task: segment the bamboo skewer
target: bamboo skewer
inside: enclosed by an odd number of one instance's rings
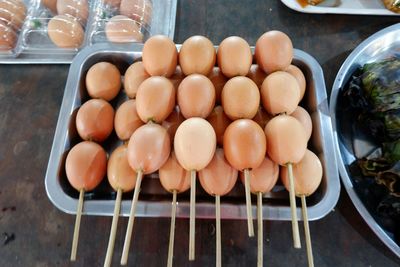
[[[104,267],[108,267],[111,266],[112,259],[115,241],[116,234],[118,222],[120,211],[122,195],[122,189],[118,189],[117,192],[116,200],[114,210],[113,218],[110,232],[110,236],[105,260]]]
[[[80,191],[76,217],[72,245],[70,261],[75,261],[76,259],[77,250],[79,237],[80,225],[83,207],[84,193],[84,189],[81,189]]]
[[[314,265],[312,249],[311,238],[308,221],[307,207],[306,202],[306,197],[305,195],[301,195],[302,210],[302,214],[303,218],[304,228],[306,240],[306,248],[307,252],[308,264],[309,267],[313,267]]]
[[[173,189],[172,211],[171,209],[171,219],[170,232],[169,245],[168,254],[167,267],[172,267],[173,258],[174,244],[175,227],[176,211],[176,207],[177,191]]]
[[[125,239],[122,256],[121,259],[121,265],[126,265],[127,263],[130,245],[131,241],[131,237],[133,228],[134,221],[136,208],[138,200],[143,173],[140,169],[137,173],[137,178],[131,207]]]
[[[221,255],[221,225],[220,206],[220,196],[218,195],[215,196],[216,214],[216,267],[221,267],[221,260],[222,262]]]
[[[247,217],[248,229],[248,233],[249,237],[253,237],[254,235],[253,219],[252,214],[251,200],[250,191],[250,171],[249,169],[245,169],[244,171],[245,183],[245,187],[246,203]]]
[[[196,194],[196,171],[192,169],[191,174],[191,179],[190,200],[190,218],[189,239],[189,260],[191,261],[195,260],[195,216],[196,210],[195,212]]]
[[[257,265],[258,267],[262,267],[263,265],[263,220],[262,201],[262,192],[258,192],[257,195],[257,214],[258,230],[257,228],[258,234],[258,252]]]
[[[291,210],[292,226],[292,230],[294,245],[295,248],[301,248],[300,238],[299,231],[297,215],[296,206],[295,194],[295,190],[293,172],[292,164],[288,162],[287,166],[289,179],[290,191],[289,189],[290,202]]]

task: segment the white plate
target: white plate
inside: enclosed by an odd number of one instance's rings
[[[281,2],[290,8],[299,12],[307,13],[324,14],[343,14],[366,15],[383,15],[400,16],[400,14],[395,13],[385,8],[385,7],[381,0],[341,0],[341,4],[336,7],[320,6],[322,5],[314,6],[310,5],[303,7],[299,4],[297,0],[281,0]]]

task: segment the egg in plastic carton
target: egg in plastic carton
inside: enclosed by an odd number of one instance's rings
[[[59,53],[64,54],[76,53],[81,47],[85,45],[85,30],[90,14],[90,10],[94,1],[88,0],[31,0],[31,6],[26,20],[23,29],[22,35],[19,41],[19,47],[24,53],[47,54],[55,54]]]
[[[0,3],[0,56],[6,56],[15,55],[16,51],[18,37],[25,20],[28,10],[27,6],[28,0],[25,1],[21,0],[1,0]]]
[[[153,12],[153,0],[98,0],[97,4],[94,11],[94,16],[91,25],[90,34],[88,38],[89,45],[108,42],[116,44],[132,43],[137,42],[142,42],[150,36],[151,32],[151,24]]]

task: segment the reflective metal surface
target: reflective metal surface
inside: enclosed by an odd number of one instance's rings
[[[100,61],[108,61],[118,66],[123,74],[129,65],[141,57],[142,45],[134,45],[130,51],[116,51],[108,45],[97,45],[85,49],[78,54],[71,65],[50,156],[45,180],[47,193],[50,200],[61,210],[68,213],[75,213],[77,204],[78,193],[68,184],[64,169],[65,159],[70,148],[80,140],[75,128],[75,115],[80,105],[89,98],[86,92],[85,83],[85,76],[89,68],[94,64]],[[293,63],[302,69],[306,77],[308,87],[302,105],[307,108],[312,117],[314,130],[309,146],[321,159],[324,170],[323,180],[317,192],[308,198],[309,210],[309,219],[314,220],[322,218],[333,209],[337,202],[340,190],[340,186],[334,150],[334,143],[322,69],[316,60],[304,52],[296,50]],[[164,190],[159,183],[157,174],[153,174],[144,178],[137,208],[136,216],[155,217],[170,217],[172,195]],[[85,194],[84,214],[97,215],[113,215],[115,194],[106,180],[92,192]],[[272,193],[265,195],[263,211],[267,220],[290,220],[290,211],[288,195],[282,185],[276,185]],[[231,193],[221,198],[221,219],[246,219],[245,195],[243,186],[238,181]],[[197,189],[196,218],[214,218],[215,214],[214,205],[214,198],[206,194],[198,184]],[[178,195],[177,217],[189,217],[189,194],[186,192]],[[128,216],[132,197],[132,193],[126,193],[123,197],[121,212],[122,216]],[[114,134],[103,145],[109,154],[120,142]],[[127,97],[121,92],[118,98],[111,103],[115,108]],[[256,211],[256,201],[253,195],[253,210],[254,216]],[[298,215],[301,219],[301,210],[297,209]]]
[[[339,171],[343,184],[355,206],[366,222],[378,236],[396,255],[400,257],[400,249],[399,245],[395,243],[391,234],[383,229],[375,220],[358,196],[353,186],[353,182],[348,168],[351,163],[358,157],[363,157],[372,151],[376,147],[372,143],[365,139],[361,134],[356,136],[352,135],[350,130],[346,131],[347,125],[352,123],[342,118],[337,108],[339,91],[341,90],[350,78],[352,73],[359,67],[367,63],[375,61],[400,52],[400,24],[396,24],[373,35],[360,44],[349,56],[343,64],[338,73],[333,86],[330,101],[330,110],[333,126]]]

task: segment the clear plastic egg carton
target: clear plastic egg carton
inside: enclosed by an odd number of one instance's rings
[[[141,43],[148,39],[151,35],[160,34],[166,35],[173,39],[174,33],[177,3],[177,0],[97,0],[90,23],[88,32],[87,41],[88,45],[92,45],[102,43],[108,43],[116,46],[137,43]]]
[[[85,30],[94,2],[94,0],[62,0],[58,2],[53,0],[31,0],[31,7],[27,16],[18,45],[21,53],[48,55],[60,54],[67,55],[73,55],[77,53],[79,49],[85,45]],[[61,15],[56,15],[58,10]],[[56,3],[58,8],[54,9]]]
[[[71,63],[76,54],[85,47],[97,43],[110,43],[115,49],[128,48],[136,42],[145,42],[151,35],[160,34],[168,36],[173,39],[174,35],[177,0],[1,0],[0,5],[0,63],[45,64],[67,64]],[[20,1],[24,1],[26,8],[26,16],[21,22],[17,15],[11,14],[11,19],[2,21],[3,5],[12,4]],[[132,26],[134,35],[138,38],[122,38],[127,31],[132,31]],[[110,21],[112,22],[109,31],[114,38],[107,38],[106,31]],[[22,26],[18,29],[13,29],[10,25],[18,21]],[[7,49],[8,43],[12,43],[12,47]],[[122,15],[126,17],[117,17],[111,21],[113,17]],[[127,28],[122,27],[128,24]]]
[[[153,10],[153,2],[159,3],[161,1],[143,0],[102,0],[98,1],[94,11],[94,16],[92,21],[90,35],[88,39],[90,45],[97,43],[103,43],[110,42],[116,44],[142,42],[150,36]]]
[[[24,24],[25,19],[28,13],[29,0],[1,0],[0,3],[0,58],[13,57],[16,55],[18,46],[17,45],[19,35]]]
[[[115,50],[110,44],[104,43],[87,47],[77,55],[72,64],[69,73],[47,169],[45,181],[47,195],[54,205],[64,212],[74,214],[76,210],[79,194],[69,183],[66,176],[65,165],[66,157],[71,148],[81,140],[77,132],[75,120],[79,107],[90,98],[88,94],[85,81],[87,73],[90,67],[99,62],[105,61],[114,64],[123,76],[130,64],[141,60],[143,44],[133,44],[130,50]],[[316,220],[322,218],[332,210],[336,204],[340,194],[340,185],[334,149],[334,143],[323,73],[321,68],[317,61],[305,52],[295,49],[294,54],[293,64],[299,67],[304,73],[307,83],[306,94],[301,104],[310,113],[313,124],[313,133],[309,143],[309,148],[320,157],[324,172],[321,184],[317,191],[307,199],[309,220]],[[135,216],[142,217],[170,217],[172,195],[161,186],[157,172],[145,176],[141,185],[141,190]],[[112,216],[114,208],[116,194],[105,177],[102,183],[95,190],[85,193],[84,214]],[[277,184],[270,193],[264,194],[263,214],[265,220],[291,220],[291,215],[288,194],[282,184]],[[230,193],[221,198],[221,219],[246,219],[246,211],[244,187],[238,181]],[[198,183],[196,187],[196,218],[215,218],[215,198],[206,193]],[[177,217],[189,218],[190,200],[189,192],[187,191],[178,195],[179,205],[177,209]],[[106,152],[110,155],[113,150],[122,143],[113,131],[110,136],[102,145]],[[129,216],[133,192],[123,193],[120,215]],[[116,109],[127,97],[122,89],[119,94],[110,104]],[[256,213],[255,196],[253,196],[252,212],[254,217]],[[301,210],[298,202],[297,214],[301,219]]]

